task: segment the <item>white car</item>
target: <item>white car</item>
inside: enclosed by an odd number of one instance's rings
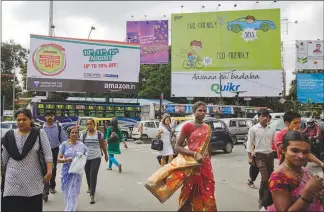
[[[141,131],[142,133],[142,137],[143,139],[147,139],[156,138],[158,134],[159,122],[160,121],[150,120],[144,120],[146,121],[141,121],[135,126],[133,128],[131,137],[135,140],[136,140],[140,139],[141,135]]]
[[[12,130],[10,129],[15,129],[19,126],[17,126],[17,122],[15,121],[8,121],[4,122],[1,122],[1,137],[3,137],[7,131]]]

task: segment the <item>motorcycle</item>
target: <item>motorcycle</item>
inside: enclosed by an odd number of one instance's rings
[[[316,144],[316,139],[313,137],[308,137],[309,141],[311,145],[311,153],[314,155],[320,160],[324,162],[324,151],[323,144],[319,149],[317,142]]]

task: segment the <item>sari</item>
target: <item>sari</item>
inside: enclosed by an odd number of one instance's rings
[[[69,173],[68,174],[71,163],[64,163],[62,167],[61,174],[61,187],[63,192],[65,204],[65,211],[76,211],[77,207],[77,199],[80,192],[80,190],[82,182],[82,175],[80,174]],[[87,148],[83,142],[78,142],[74,144],[70,145],[67,141],[62,143],[60,147],[60,151],[64,156],[64,158],[75,158],[79,152],[83,153],[86,157],[88,154]]]
[[[188,146],[186,148],[204,155],[204,161],[200,164],[192,157],[186,155],[180,154],[169,163],[157,170],[147,181],[144,186],[162,203],[169,199],[175,192],[178,189],[182,186],[179,198],[179,211],[217,211],[214,193],[215,189],[215,184],[208,148],[210,142],[211,130],[210,125],[204,124],[197,129],[193,123],[187,123],[182,128],[181,133],[185,133]]]
[[[309,172],[307,168],[303,167],[304,173],[300,182],[296,181],[296,180],[286,175],[282,172],[278,171],[273,172],[269,180],[268,186],[269,185],[270,192],[281,190],[289,190],[291,195],[292,202],[295,202],[299,197],[302,193],[305,187],[306,183],[310,180],[312,176],[310,172]],[[313,201],[308,207],[305,211],[311,212],[320,211],[324,211],[324,189],[323,191],[319,193],[314,197]],[[274,203],[266,208],[265,210],[264,206],[261,210],[262,211],[276,212],[277,211],[274,205]]]

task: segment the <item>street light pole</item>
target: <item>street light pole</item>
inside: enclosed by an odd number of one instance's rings
[[[96,29],[95,28],[95,27],[92,26],[89,33],[88,38],[89,40],[90,38],[91,32]]]
[[[15,80],[16,76],[15,78],[15,74],[14,72],[13,81],[13,117],[14,119],[15,109],[15,82],[16,84]]]
[[[231,70],[233,71],[227,72],[224,74],[223,74],[220,72],[219,80],[220,92],[220,103],[222,104],[223,103],[222,90],[222,77],[223,75],[233,73],[235,70]]]
[[[16,55],[14,50],[12,46],[13,63],[13,71],[12,69],[13,73],[13,104],[12,102],[13,106],[13,110],[12,108],[13,112],[13,118],[14,120],[15,108],[15,82],[16,84],[15,80],[16,82],[15,77],[16,79],[15,74],[15,59],[16,59],[15,57]]]

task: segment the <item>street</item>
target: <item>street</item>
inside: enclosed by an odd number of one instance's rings
[[[98,181],[96,195],[96,203],[90,206],[89,199],[89,194],[86,193],[87,185],[84,174],[83,181],[78,201],[78,211],[176,211],[178,206],[177,201],[180,189],[164,204],[160,204],[158,200],[143,186],[144,182],[160,167],[156,158],[157,152],[150,149],[150,144],[136,144],[132,141],[128,141],[129,148],[127,150],[122,147],[122,154],[116,156],[117,160],[122,164],[123,172],[119,174],[116,167],[113,167],[113,171],[106,170],[107,166],[103,158],[98,177]],[[225,154],[221,152],[212,155],[212,161],[214,175],[216,182],[216,197],[217,207],[219,211],[258,211],[258,189],[252,189],[247,185],[248,171],[247,155],[242,143],[234,146],[234,151],[230,154]],[[44,211],[64,211],[64,204],[63,195],[60,186],[60,171],[61,165],[59,165],[57,178],[57,193],[49,196],[49,201],[44,204]],[[317,173],[322,170],[316,166],[312,164],[308,166],[313,173]],[[260,174],[255,184],[259,187],[260,181]],[[275,165],[279,164],[276,159]]]

